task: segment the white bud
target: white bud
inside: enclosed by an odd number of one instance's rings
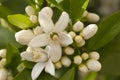
[[[1,49],[0,52],[0,57],[2,57],[2,58],[6,57],[6,51],[7,53],[6,49]]]
[[[86,65],[82,64],[81,65],[80,64],[78,68],[79,70],[80,71],[84,73],[87,73],[89,71]]]
[[[74,59],[74,63],[78,65],[82,63],[82,59],[81,56],[77,55],[79,56],[75,56]]]
[[[6,80],[8,75],[8,74],[7,70],[2,68],[1,70],[0,68],[0,80]]]
[[[66,47],[64,50],[64,52],[68,55],[70,55],[74,54],[74,49],[70,47]]]
[[[80,41],[82,42],[76,43],[77,47],[81,47],[85,45],[85,40]]]
[[[89,39],[95,35],[98,29],[98,26],[95,24],[91,24],[89,25],[83,29],[83,32],[82,30],[81,35],[85,38],[83,39],[87,39],[85,40]]]
[[[68,33],[73,39],[76,35],[76,33],[72,31]]]
[[[7,62],[6,58],[2,58],[0,62],[0,68],[4,67],[5,66]]]
[[[27,45],[31,40],[34,36],[33,32],[30,30],[22,30],[18,32],[15,34],[16,41],[24,45]]]
[[[76,43],[81,43],[83,40],[82,36],[78,35],[77,36],[76,35],[74,39]]]
[[[25,9],[25,10],[28,16],[29,15],[30,16],[35,14],[35,11],[33,7],[31,6],[27,6]]]
[[[50,17],[52,18],[53,12],[51,8],[49,7],[44,7],[40,12],[44,14],[46,14]]]
[[[73,25],[73,29],[75,32],[79,32],[83,29],[84,25],[82,22],[79,21],[77,22]]]
[[[88,21],[93,23],[98,22],[100,18],[97,14],[93,13],[88,13],[87,17],[86,15],[87,21]]]
[[[37,27],[33,29],[34,34],[37,35],[42,34],[43,33],[43,29],[39,26],[37,26]]]
[[[69,67],[71,65],[71,61],[67,56],[63,56],[61,59],[61,63],[66,67]]]
[[[56,63],[55,64],[56,69],[58,69],[62,68],[62,63],[60,61]]]
[[[30,15],[30,21],[33,23],[37,23],[38,19],[37,21],[37,16],[35,15]]]
[[[83,60],[87,60],[89,57],[90,56],[86,53],[83,53],[81,56]]]
[[[84,11],[83,15],[82,16],[83,18],[87,16],[88,15],[88,11]]]
[[[87,61],[87,65],[88,69],[92,71],[97,72],[101,70],[101,63],[100,62],[96,60],[91,59]]]
[[[95,52],[90,52],[89,54],[91,59],[93,59],[98,60],[100,57],[99,53],[94,51]]]

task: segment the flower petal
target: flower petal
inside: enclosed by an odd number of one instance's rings
[[[39,12],[39,22],[41,26],[42,27],[44,32],[48,33],[52,30],[54,26],[53,21],[52,21],[50,16],[41,12]]]
[[[55,62],[59,61],[62,55],[62,52],[60,44],[56,43],[51,43],[49,46],[49,50],[48,51],[50,59],[54,62]]]
[[[55,75],[55,68],[51,60],[49,60],[46,65],[45,70],[47,72],[51,74],[51,75]]]
[[[46,34],[41,34],[37,36],[31,40],[28,46],[33,47],[40,47],[44,46],[48,44],[48,38]]]
[[[20,54],[22,58],[29,61],[33,61],[33,57],[32,53],[26,52],[27,51],[23,52]]]
[[[59,40],[60,38],[60,42],[62,46],[67,46],[73,43],[72,37],[68,34],[62,32],[58,35],[60,36]]]
[[[56,24],[55,25],[55,30],[59,31],[63,31],[67,26],[69,21],[69,15],[65,12],[63,12],[60,17]]]
[[[40,75],[46,64],[47,63],[38,63],[33,67],[31,75],[32,76],[32,80],[36,80],[39,75]]]

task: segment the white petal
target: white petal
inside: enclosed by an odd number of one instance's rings
[[[55,30],[59,31],[63,31],[67,26],[69,21],[69,15],[65,12],[64,11],[55,25]]]
[[[46,14],[52,18],[53,14],[53,12],[51,8],[49,7],[44,7],[40,12],[44,14]]]
[[[23,52],[20,54],[22,58],[29,61],[33,61],[32,55],[33,57],[32,53],[26,52],[27,51]]]
[[[36,80],[39,75],[40,75],[44,68],[46,64],[47,63],[38,63],[33,67],[31,75],[32,76],[32,80]]]
[[[64,33],[60,33],[59,36],[60,36],[59,40],[60,38],[60,42],[62,46],[67,46],[73,43],[72,37],[68,34]]]
[[[47,72],[51,74],[51,75],[55,75],[55,68],[51,60],[49,60],[46,65],[45,70]]]
[[[52,19],[51,21],[51,17],[46,14],[39,12],[39,22],[41,26],[42,27],[44,32],[48,33],[53,29],[54,25]]]
[[[30,41],[29,46],[32,47],[40,47],[44,46],[48,44],[48,38],[46,34],[41,34],[37,36]]]
[[[55,62],[59,61],[62,55],[62,52],[60,44],[56,43],[52,43],[48,46],[50,46],[49,49],[49,51],[48,52],[50,57],[53,62]]]

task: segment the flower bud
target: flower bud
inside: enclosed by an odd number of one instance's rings
[[[62,68],[62,63],[60,61],[56,63],[55,64],[56,69],[58,69]]]
[[[30,17],[30,21],[33,23],[37,23],[37,16],[35,15],[31,15]]]
[[[2,57],[2,58],[6,57],[6,51],[7,53],[6,49],[1,49],[0,52],[0,57]]]
[[[2,68],[1,70],[0,68],[0,80],[6,80],[8,75],[8,74],[7,70]]]
[[[72,31],[68,33],[73,39],[76,35],[76,33]]]
[[[82,64],[81,65],[80,64],[78,68],[79,70],[80,71],[84,73],[87,73],[89,71],[86,65]]]
[[[101,63],[100,62],[96,60],[91,59],[87,61],[87,65],[88,69],[92,71],[97,72],[101,70]]]
[[[61,59],[61,63],[66,67],[69,67],[71,65],[71,61],[67,56],[63,56]]]
[[[80,35],[77,35],[77,37],[76,35],[74,39],[76,43],[81,43],[83,39]]]
[[[86,53],[83,53],[81,56],[83,60],[87,60],[89,57],[90,56]]]
[[[84,11],[83,15],[82,16],[83,18],[87,16],[88,15],[88,11]]]
[[[31,6],[27,6],[25,9],[26,12],[28,16],[34,15],[35,13],[35,11],[33,7]]]
[[[91,59],[93,59],[98,60],[100,57],[99,53],[94,51],[95,52],[90,52],[89,54]]]
[[[22,30],[18,32],[15,34],[16,41],[24,45],[27,45],[31,40],[34,36],[33,32],[30,30]]]
[[[86,15],[87,21],[88,21],[93,23],[98,22],[100,18],[97,14],[93,13],[88,13],[87,17]]]
[[[44,14],[46,14],[50,17],[52,18],[53,12],[51,8],[49,7],[44,7],[40,12]]]
[[[37,26],[37,27],[33,29],[34,34],[37,35],[44,33],[43,32],[42,28],[39,26]]]
[[[70,55],[74,54],[74,49],[70,47],[66,47],[64,50],[64,52],[68,55]]]
[[[83,32],[82,30],[81,35],[85,38],[83,39],[87,39],[85,40],[89,39],[95,35],[98,29],[98,26],[95,24],[91,24],[89,25],[83,29]]]
[[[82,42],[76,43],[77,47],[81,47],[85,45],[85,40],[80,41]]]
[[[74,63],[78,65],[81,64],[82,60],[81,56],[77,55],[79,56],[75,56],[74,59]]]
[[[83,29],[84,25],[82,22],[79,21],[77,22],[73,25],[73,29],[75,32],[79,32]]]
[[[6,65],[7,61],[6,58],[2,58],[0,62],[0,68],[2,68]]]

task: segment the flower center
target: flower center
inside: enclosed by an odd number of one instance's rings
[[[59,37],[58,33],[54,32],[50,33],[50,35],[51,39],[55,41],[59,39]]]
[[[41,54],[39,51],[33,51],[33,60],[36,61],[40,59],[42,55]]]

